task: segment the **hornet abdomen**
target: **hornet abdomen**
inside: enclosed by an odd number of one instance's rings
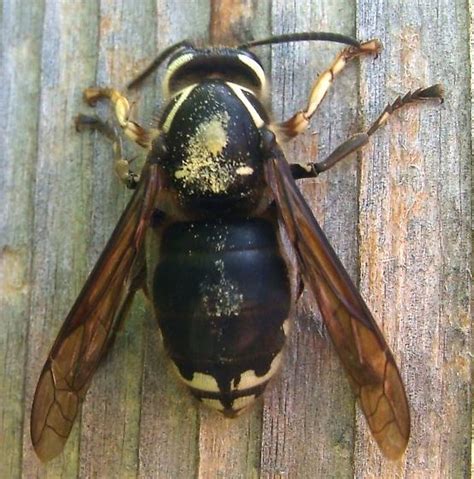
[[[153,286],[153,298],[165,345],[179,375],[198,399],[231,417],[253,402],[263,391],[266,385],[278,368],[285,339],[286,322],[290,308],[291,294],[287,266],[280,254],[276,231],[273,224],[263,219],[220,219],[174,223],[164,231],[160,248],[160,259],[155,272]]]

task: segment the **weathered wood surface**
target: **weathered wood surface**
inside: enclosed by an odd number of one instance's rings
[[[43,477],[243,478],[402,477],[469,477],[470,399],[469,233],[470,217],[470,112],[469,21],[467,1],[409,2],[386,0],[295,2],[276,1],[103,1],[95,2],[3,0],[1,14],[0,110],[4,118],[0,142],[0,478]],[[177,384],[167,368],[155,324],[140,296],[106,361],[98,371],[63,455],[46,466],[37,461],[29,441],[29,418],[32,396],[42,364],[62,321],[101,250],[129,196],[112,174],[112,151],[103,138],[74,132],[73,116],[88,109],[81,103],[82,88],[99,83],[122,87],[161,48],[185,37],[219,42],[313,29],[338,31],[365,39],[378,36],[386,47],[381,57],[352,64],[337,80],[310,129],[287,149],[289,159],[303,161],[325,153],[375,118],[387,102],[409,89],[441,81],[446,85],[445,104],[410,108],[395,117],[360,155],[344,162],[316,181],[306,182],[303,190],[338,253],[377,317],[400,365],[412,406],[412,438],[406,455],[398,464],[383,460],[359,412],[315,306],[306,293],[298,306],[285,366],[262,406],[232,422],[196,406]],[[338,46],[306,43],[262,48],[259,52],[273,79],[272,100],[276,118],[286,117],[304,104],[311,82],[338,50]],[[136,116],[146,123],[160,94],[160,74],[134,96]]]

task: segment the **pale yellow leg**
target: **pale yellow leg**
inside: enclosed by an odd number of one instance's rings
[[[115,165],[115,173],[119,178],[128,188],[133,189],[135,188],[139,180],[139,175],[133,172],[130,168],[130,163],[125,158],[123,154],[122,141],[115,128],[112,127],[107,123],[94,116],[90,116],[81,114],[76,117],[75,122],[77,131],[81,131],[85,129],[96,130],[98,131],[112,141]]]
[[[311,118],[317,109],[333,82],[336,75],[342,71],[349,61],[361,55],[378,54],[382,48],[382,44],[375,39],[361,44],[360,47],[350,47],[346,48],[339,53],[329,68],[322,73],[317,79],[312,87],[307,105],[305,109],[298,112],[287,120],[275,126],[287,139],[291,139],[304,131],[308,126]]]
[[[294,179],[309,178],[315,177],[320,173],[327,170],[346,157],[350,154],[358,150],[368,143],[371,136],[381,127],[385,124],[393,113],[408,104],[436,99],[442,102],[443,100],[444,90],[442,84],[436,84],[426,88],[419,88],[413,92],[409,92],[402,97],[398,97],[395,101],[387,105],[383,111],[368,129],[365,133],[359,133],[351,137],[336,148],[325,160],[315,163],[309,163],[305,165],[295,164],[290,165]]]
[[[152,136],[153,136],[151,131],[145,129],[135,122],[129,119],[130,111],[130,106],[128,100],[118,90],[111,88],[100,88],[94,87],[92,88],[87,88],[84,92],[84,100],[91,106],[95,106],[98,100],[105,99],[110,100],[114,108],[116,118],[120,126],[123,130],[126,136],[142,147],[149,149],[151,145]]]

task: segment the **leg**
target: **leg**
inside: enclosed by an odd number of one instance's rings
[[[129,120],[130,108],[128,100],[116,90],[112,88],[87,88],[84,92],[84,100],[91,106],[95,106],[98,100],[107,99],[111,101],[115,110],[115,114],[120,126],[128,137],[141,146],[148,149],[150,148],[153,132],[145,129],[133,121]]]
[[[351,46],[341,51],[337,56],[329,68],[322,73],[313,84],[306,109],[298,112],[289,119],[282,123],[277,124],[277,128],[287,139],[291,139],[304,131],[308,126],[310,120],[327,92],[332,84],[336,75],[342,71],[349,61],[361,55],[374,54],[378,54],[382,48],[381,43],[377,40],[371,40],[361,44],[360,47]]]
[[[406,105],[414,102],[423,101],[434,99],[443,99],[443,88],[441,84],[436,84],[424,89],[419,89],[413,92],[409,92],[403,97],[399,97],[392,103],[387,105],[381,114],[365,133],[356,134],[340,145],[323,161],[316,163],[310,163],[304,166],[296,164],[291,165],[292,174],[295,179],[316,177],[320,173],[327,170],[341,160],[368,143],[370,136],[386,123],[389,117],[397,110]]]
[[[77,131],[81,131],[87,128],[88,129],[96,130],[100,132],[113,142],[113,147],[115,159],[115,171],[120,180],[130,189],[134,189],[139,181],[139,175],[131,171],[129,167],[129,162],[123,157],[122,144],[121,139],[114,128],[97,117],[88,116],[80,114],[75,118],[76,128]]]

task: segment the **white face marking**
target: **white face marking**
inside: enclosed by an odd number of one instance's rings
[[[241,86],[231,82],[226,82],[227,85],[233,90],[235,94],[244,105],[248,111],[251,116],[253,121],[257,128],[259,128],[263,126],[265,122],[260,116],[255,109],[244,95],[243,90],[249,90],[241,88]]]
[[[243,390],[255,387],[267,381],[275,374],[279,367],[282,359],[282,354],[280,351],[274,358],[270,366],[269,371],[265,375],[261,376],[257,376],[254,370],[245,371],[241,375],[237,385],[235,385],[235,381],[233,381],[232,386],[232,390]]]
[[[290,329],[291,324],[290,323],[290,319],[289,321],[288,319],[284,321],[282,326],[285,336],[288,336]]]
[[[168,98],[170,93],[169,90],[169,83],[172,76],[181,66],[189,62],[193,57],[193,53],[188,53],[179,56],[168,66],[165,77],[163,81],[163,88],[164,98]]]
[[[176,102],[167,116],[162,128],[165,133],[169,131],[173,120],[177,112],[182,104],[187,98],[192,91],[196,86],[196,84],[187,87],[177,94],[181,96],[179,98]]]
[[[239,60],[247,66],[255,73],[259,80],[262,88],[266,87],[265,86],[266,80],[265,74],[262,68],[256,61],[249,57],[245,55],[241,54],[238,55]]]

